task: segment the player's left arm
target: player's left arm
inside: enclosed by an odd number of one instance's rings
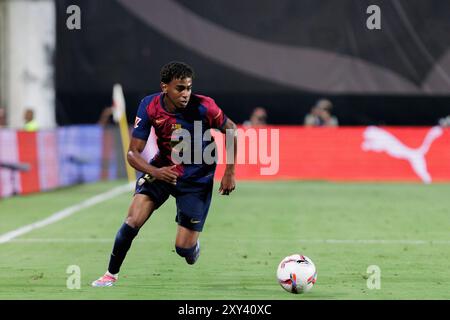
[[[227,117],[225,124],[219,130],[226,135],[226,156],[227,154],[226,168],[220,184],[219,193],[223,195],[228,195],[234,190],[236,186],[235,181],[235,168],[237,149],[237,138],[236,131],[237,127],[235,123]],[[235,142],[230,145],[230,144],[231,141]],[[233,158],[229,160],[229,156]]]

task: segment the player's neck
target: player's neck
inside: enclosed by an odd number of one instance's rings
[[[176,113],[178,112],[177,108],[171,100],[167,95],[168,94],[164,94],[163,101],[164,101],[164,105],[167,111],[171,113]]]

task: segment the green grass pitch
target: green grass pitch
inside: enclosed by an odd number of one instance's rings
[[[237,189],[230,197],[218,195],[216,182],[213,200],[201,241],[202,253],[196,265],[189,266],[174,252],[175,222],[175,204],[172,198],[151,217],[134,242],[122,268],[118,284],[110,288],[91,288],[90,283],[105,272],[116,232],[123,221],[131,198],[131,192],[82,210],[63,220],[25,234],[6,243],[0,244],[0,299],[195,299],[305,300],[311,299],[450,299],[450,213],[450,184],[436,184],[428,185],[391,183],[387,184],[308,182],[238,182]],[[0,235],[45,218],[54,213],[124,183],[117,181],[78,186],[45,193],[0,200]],[[317,264],[318,280],[312,291],[303,295],[296,295],[285,292],[276,281],[276,267],[282,258],[293,253],[301,253],[310,257]],[[81,289],[68,289],[66,283],[70,274],[66,273],[69,265],[78,265],[81,271]],[[369,289],[367,267],[377,265],[381,271],[381,289]]]

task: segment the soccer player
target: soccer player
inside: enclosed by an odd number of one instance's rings
[[[173,130],[184,129],[190,132],[192,149],[182,150],[187,153],[200,145],[202,152],[210,142],[203,140],[203,134],[206,130],[214,128],[228,135],[230,131],[234,140],[233,156],[236,155],[235,123],[229,119],[210,97],[192,93],[193,69],[183,62],[172,62],[162,67],[160,75],[162,92],[145,97],[139,105],[127,156],[129,164],[142,173],[136,183],[135,193],[125,221],[117,233],[111,255],[107,272],[91,284],[95,287],[111,286],[117,281],[120,268],[131,245],[139,230],[155,210],[159,208],[171,194],[176,200],[177,211],[175,220],[178,224],[175,245],[176,253],[184,258],[188,264],[195,264],[200,252],[199,235],[202,230],[210,207],[216,163],[202,160],[182,163],[173,160],[172,153],[177,144],[172,137]],[[219,194],[228,195],[235,189],[235,172],[234,161],[228,161],[219,189]],[[159,151],[149,163],[141,156],[150,133],[151,125],[155,130]],[[201,123],[202,134],[194,133],[194,128],[198,128]],[[202,141],[195,141],[199,136]]]

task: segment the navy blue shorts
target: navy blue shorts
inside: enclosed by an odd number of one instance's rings
[[[176,186],[160,180],[145,180],[141,174],[136,183],[135,194],[143,194],[149,196],[155,204],[155,210],[159,208],[168,198],[171,194],[176,200],[177,213],[175,220],[178,224],[191,230],[197,231],[201,232],[207,217],[211,201],[213,186],[213,180],[209,183],[196,185],[178,181]]]

